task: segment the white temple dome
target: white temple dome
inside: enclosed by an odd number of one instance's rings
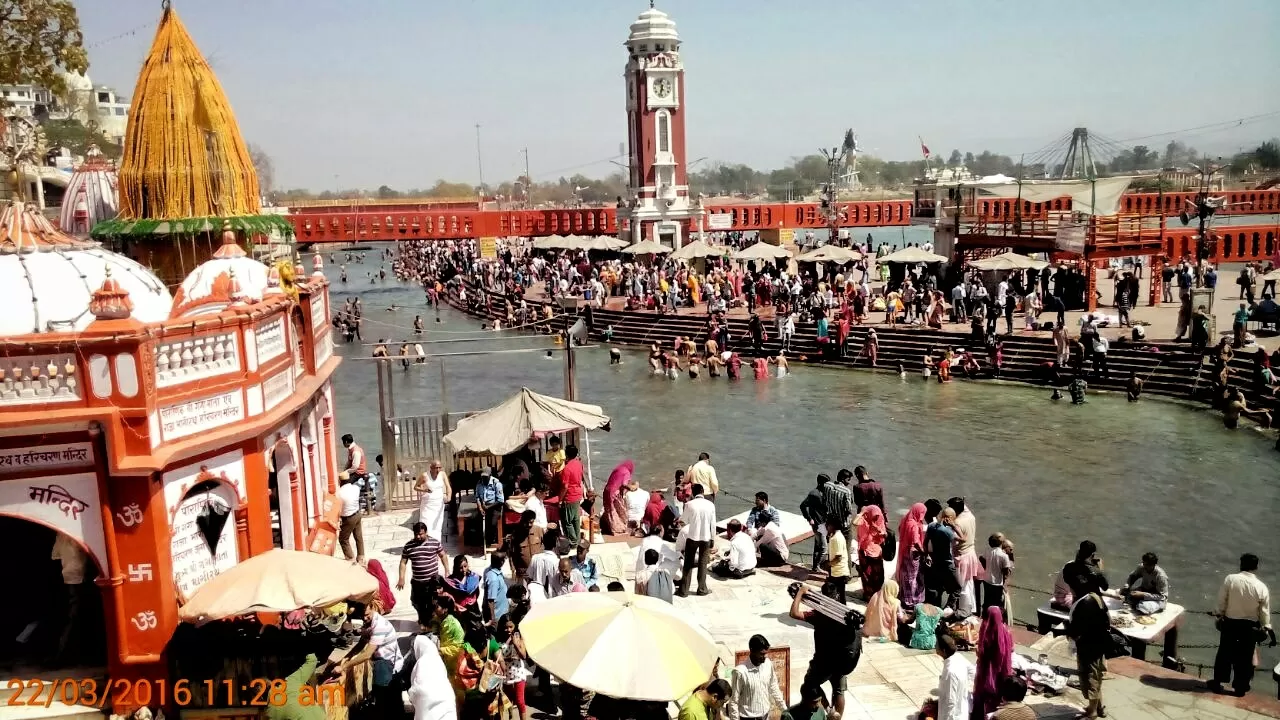
[[[81,331],[96,319],[89,308],[94,292],[101,288],[108,274],[120,288],[128,293],[133,305],[131,317],[146,324],[167,319],[172,302],[170,294],[161,281],[142,265],[124,256],[106,250],[96,243],[77,240],[58,231],[34,206],[15,201],[0,214],[0,323],[0,338],[31,333],[56,333]]]
[[[631,24],[628,43],[663,41],[678,43],[679,38],[674,21],[665,13],[650,6],[650,9],[640,14],[636,21]]]
[[[84,163],[75,169],[67,185],[60,214],[59,223],[63,232],[80,237],[87,237],[93,226],[102,221],[117,217],[119,204],[118,179],[116,169],[107,161],[95,144],[88,149]]]
[[[175,318],[217,313],[236,303],[255,303],[261,301],[267,292],[269,283],[269,268],[263,263],[248,256],[237,243],[235,233],[228,226],[224,226],[222,246],[214,253],[213,257],[196,268],[184,279],[174,296],[170,317]]]

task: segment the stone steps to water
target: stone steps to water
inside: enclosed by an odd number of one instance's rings
[[[1097,377],[1086,363],[1088,387],[1123,392],[1131,371],[1144,380],[1144,392],[1185,399],[1200,399],[1199,394],[1212,385],[1212,369],[1207,357],[1196,357],[1185,344],[1142,343],[1159,351],[1154,353],[1113,343],[1108,356],[1108,378]],[[592,339],[602,341],[605,329],[611,327],[613,344],[648,346],[656,342],[669,349],[676,337],[691,338],[701,346],[705,340],[706,316],[594,309]],[[894,329],[875,327],[879,340],[877,371],[893,372],[901,364],[904,370],[917,374],[923,369],[923,356],[932,347],[937,354],[948,348],[970,348],[983,367],[983,377],[991,377],[986,347],[974,344],[969,334],[908,326]],[[1044,364],[1056,360],[1056,350],[1050,337],[1004,336],[1000,378],[1044,385]],[[823,357],[816,341],[816,328],[812,322],[797,323],[788,358],[809,363],[872,370],[868,359],[861,356],[868,328],[857,325],[851,330],[843,357]],[[1256,392],[1252,357],[1236,357],[1230,365],[1233,383],[1245,391],[1249,406],[1276,411],[1280,403],[1269,394]],[[731,348],[750,355],[746,320],[734,318],[728,320]],[[762,346],[762,352],[774,356],[782,349],[774,321],[765,321],[767,340]],[[458,309],[489,318],[502,316],[500,301],[475,312],[462,307]],[[540,311],[545,302],[528,301],[529,306]],[[960,379],[959,368],[953,368],[953,375]]]

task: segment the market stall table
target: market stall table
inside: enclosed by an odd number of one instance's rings
[[[1178,630],[1182,623],[1185,615],[1185,607],[1170,602],[1162,612],[1149,616],[1155,621],[1149,625],[1137,623],[1127,627],[1115,628],[1131,642],[1132,658],[1145,661],[1147,646],[1163,639],[1163,657],[1167,659],[1178,657]],[[1065,612],[1054,607],[1048,602],[1037,608],[1038,630],[1041,634],[1049,634],[1057,625],[1066,623],[1069,618],[1069,612]],[[1109,594],[1103,594],[1108,609],[1113,615],[1120,610],[1127,609],[1127,605],[1122,598]]]

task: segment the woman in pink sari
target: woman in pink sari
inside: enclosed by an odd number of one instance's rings
[[[630,460],[625,460],[613,469],[605,486],[603,496],[604,505],[602,509],[604,527],[610,535],[627,534],[627,506],[623,490],[630,481],[634,470],[634,462]]]
[[[854,521],[859,554],[858,566],[863,599],[869,599],[879,592],[884,583],[883,545],[887,538],[886,524],[883,512],[877,505],[866,505]]]
[[[924,550],[925,516],[927,509],[924,503],[916,503],[911,507],[898,526],[898,544],[896,578],[901,591],[901,600],[904,607],[913,608],[924,600],[924,585],[921,578],[921,560]]]
[[[999,707],[1001,699],[1000,688],[1005,679],[1012,675],[1012,657],[1014,641],[999,607],[988,607],[980,629],[976,651],[976,666],[971,717],[975,720],[984,720]]]

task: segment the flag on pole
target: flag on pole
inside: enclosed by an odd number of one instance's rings
[[[921,150],[924,158],[927,159],[931,156],[930,150],[923,140],[919,135],[918,138],[920,141]]]

